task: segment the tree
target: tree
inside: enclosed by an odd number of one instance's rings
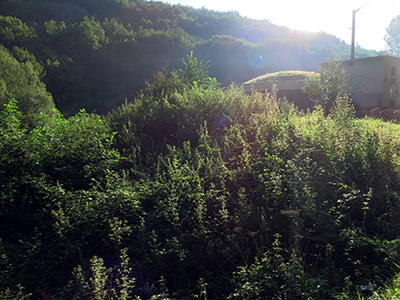
[[[0,16],[0,42],[7,46],[15,45],[18,44],[22,44],[36,37],[34,30],[21,20],[15,17],[7,16]]]
[[[385,41],[389,50],[394,54],[399,55],[400,55],[400,16],[396,16],[398,17],[393,18],[389,26],[386,31],[387,31],[387,35],[385,37]]]
[[[101,48],[104,43],[106,42],[106,38],[104,29],[102,28],[101,23],[97,21],[94,17],[85,16],[83,20],[79,24],[77,27],[81,39],[81,43],[94,50]]]
[[[337,61],[332,61],[323,65],[320,76],[316,79],[309,79],[306,83],[305,89],[310,98],[315,104],[323,106],[326,112],[329,112],[333,106],[337,98],[344,97],[348,96],[350,93],[348,81],[348,78],[344,70],[341,62]]]
[[[38,68],[30,61],[19,61],[6,49],[0,46],[0,105],[8,102],[10,98],[15,98],[18,102],[19,107],[27,119],[31,119],[35,115],[41,112],[49,112],[54,106],[51,94],[47,91],[44,83],[40,79],[40,74]]]

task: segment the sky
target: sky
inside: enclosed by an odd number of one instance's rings
[[[323,31],[327,33],[332,34],[349,43],[351,42],[352,11],[362,7],[357,14],[356,23],[356,43],[364,48],[378,50],[384,50],[386,45],[384,39],[386,33],[386,29],[393,18],[400,14],[400,0],[162,0],[163,2],[186,5],[198,8],[206,8],[221,11],[237,11],[243,16],[256,19],[265,19],[277,25],[281,25],[294,29],[315,32]]]

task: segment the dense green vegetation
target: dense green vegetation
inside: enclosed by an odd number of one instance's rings
[[[33,126],[26,122],[16,100],[7,101],[0,112],[0,296],[7,299],[52,296],[63,299],[216,299],[348,299],[370,295],[396,273],[400,252],[400,203],[399,188],[400,178],[400,125],[372,119],[355,119],[353,109],[345,95],[338,97],[327,115],[321,106],[309,113],[301,113],[292,105],[267,94],[246,94],[238,87],[221,88],[215,79],[207,77],[204,63],[189,55],[182,68],[170,73],[159,73],[133,101],[121,106],[104,117],[82,111],[67,119],[57,111],[38,113]]]
[[[348,56],[349,46],[335,37],[324,33],[315,34],[296,31],[274,25],[266,21],[253,20],[242,17],[235,13],[223,13],[180,6],[173,6],[158,2],[150,2],[139,0],[1,0],[0,5],[0,42],[12,53],[15,46],[30,52],[25,55],[33,58],[41,67],[41,77],[53,97],[57,107],[65,114],[73,114],[84,108],[90,112],[105,113],[123,103],[126,98],[131,99],[157,71],[178,67],[181,60],[188,52],[193,51],[197,57],[210,62],[210,74],[224,85],[229,85],[232,81],[241,83],[264,73],[285,70],[317,70],[320,64],[335,56]],[[357,49],[359,56],[372,55],[376,52]]]
[[[398,299],[400,296],[400,275],[397,275],[394,279],[392,283],[386,288],[382,290],[384,291],[377,291],[373,293],[373,296],[368,299],[373,300],[389,300]]]
[[[240,82],[269,71],[300,68],[311,70],[334,53],[342,55],[348,46],[329,35],[296,32],[262,21],[249,20],[234,13],[221,13],[153,2],[120,0],[2,0],[0,6],[0,78],[0,299],[9,299],[370,299],[396,299],[399,293],[400,225],[400,125],[373,119],[357,119],[346,92],[346,82],[336,64],[309,82],[307,89],[316,105],[311,112],[302,112],[274,94],[246,93],[231,81]]]

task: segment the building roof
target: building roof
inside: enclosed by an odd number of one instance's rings
[[[361,63],[365,62],[369,62],[381,60],[390,60],[395,61],[400,63],[400,58],[399,56],[389,55],[382,55],[380,56],[375,56],[369,57],[357,58],[353,60],[349,59],[336,61],[337,62],[351,63],[352,62],[361,62]],[[321,64],[324,65],[325,65],[329,63],[328,61],[327,63]]]
[[[280,90],[300,90],[304,88],[304,82],[308,79],[318,79],[319,74],[314,72],[298,71],[280,71],[282,72],[271,73],[260,76],[252,79],[248,81],[243,84],[246,90],[254,89],[259,90],[268,90],[272,89],[274,85]]]

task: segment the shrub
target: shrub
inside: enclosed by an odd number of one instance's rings
[[[133,295],[133,290],[136,279],[132,277],[132,269],[129,265],[130,263],[127,254],[127,249],[126,248],[121,251],[119,264],[112,267],[106,267],[103,259],[99,257],[95,256],[90,259],[90,272],[85,272],[80,265],[74,268],[73,275],[74,279],[70,281],[63,296],[72,299],[91,299],[96,300],[117,299],[121,300],[136,299],[141,299]],[[89,275],[84,274],[89,273]]]

